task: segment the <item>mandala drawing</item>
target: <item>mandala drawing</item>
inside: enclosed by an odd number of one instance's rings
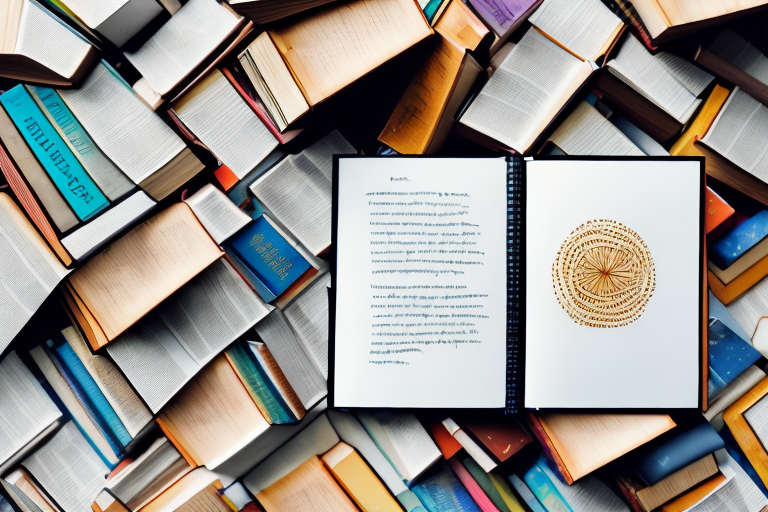
[[[646,244],[636,232],[620,223],[612,220],[597,219],[588,221],[576,228],[563,242],[552,268],[553,287],[558,301],[567,314],[578,324],[599,328],[611,328],[625,326],[637,320],[643,313],[655,289],[655,268],[652,256]]]

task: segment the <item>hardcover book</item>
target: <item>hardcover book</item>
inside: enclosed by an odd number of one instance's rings
[[[557,157],[528,161],[498,158],[337,157],[335,166],[332,281],[329,390],[333,407],[509,408],[694,408],[699,406],[704,332],[703,301],[704,161],[693,158],[643,158]],[[676,230],[669,229],[669,219],[675,219]]]

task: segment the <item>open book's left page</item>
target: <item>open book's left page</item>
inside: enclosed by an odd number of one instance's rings
[[[506,387],[507,249],[507,164],[503,159],[389,158],[340,158],[338,168],[336,244],[337,256],[335,318],[334,405],[356,407],[504,407]]]

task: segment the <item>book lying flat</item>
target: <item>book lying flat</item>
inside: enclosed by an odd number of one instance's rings
[[[698,406],[703,328],[702,306],[703,160],[686,158],[646,158],[554,157],[531,161],[497,158],[360,158],[338,156],[334,180],[334,262],[331,307],[330,391],[334,407],[520,408],[524,407],[602,408],[693,408]]]

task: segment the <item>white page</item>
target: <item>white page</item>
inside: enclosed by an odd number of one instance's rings
[[[574,512],[629,512],[630,510],[618,496],[608,487],[593,475],[589,475],[570,485],[564,484],[545,464],[542,468],[546,475]]]
[[[310,350],[321,368],[326,379],[328,375],[328,327],[329,323],[328,294],[328,288],[330,284],[330,273],[326,274],[316,280],[283,310],[285,316],[299,337]]]
[[[65,5],[70,9],[89,27],[95,28],[105,21],[122,7],[131,0],[65,0]]]
[[[352,407],[504,407],[506,387],[506,212],[507,162],[502,159],[365,158],[339,160],[339,216],[337,246],[337,281],[335,359],[335,405]],[[484,254],[434,252],[440,250],[478,250]],[[373,352],[405,349],[413,352],[373,354]],[[409,263],[373,262],[402,259],[416,260]],[[481,264],[438,263],[433,260],[472,262]],[[454,297],[445,301],[428,298],[441,295]],[[373,345],[380,342],[408,343],[403,345]],[[391,314],[412,315],[398,318],[383,316]],[[405,251],[434,251],[403,255]],[[449,226],[430,226],[426,224],[454,224]],[[393,294],[401,298],[386,298]]]
[[[645,154],[627,138],[622,132],[591,105],[582,101],[576,108],[551,136],[550,140],[565,153],[571,155],[630,155],[641,156]]]
[[[673,54],[662,51],[654,56],[674,78],[694,95],[698,96],[707,88],[715,77],[692,63]]]
[[[190,0],[145,43],[135,52],[125,52],[125,56],[137,69],[159,95],[165,95],[190,73],[234,31],[242,19],[214,0]]]
[[[727,28],[717,37],[708,50],[722,59],[742,70],[757,80],[768,85],[768,57],[761,52],[754,46],[735,32]]]
[[[609,408],[694,408],[698,406],[699,379],[700,317],[699,310],[701,277],[699,232],[701,191],[699,163],[690,161],[570,161],[542,160],[527,162],[526,261],[526,407]],[[577,324],[560,305],[553,289],[553,264],[563,243],[578,226],[592,219],[608,219],[619,222],[639,235],[650,250],[655,268],[655,288],[642,315],[624,327],[596,328]]]
[[[222,191],[210,184],[206,184],[196,193],[184,201],[189,205],[202,225],[217,244],[220,244],[246,225],[252,221],[251,217],[238,208]]]

